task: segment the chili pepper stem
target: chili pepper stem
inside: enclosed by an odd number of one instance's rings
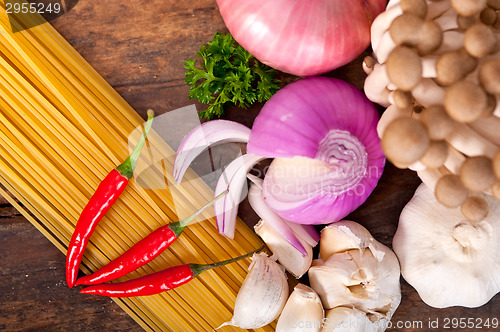
[[[213,205],[216,201],[224,196],[228,193],[228,190],[225,190],[225,191],[218,195],[204,206],[197,211],[192,215],[182,220],[176,222],[170,223],[168,227],[173,231],[176,237],[179,237],[180,235],[183,231],[186,226],[191,223],[192,219],[193,220],[202,213],[208,208]]]
[[[253,251],[241,256],[226,260],[210,264],[189,264],[189,266],[193,273],[193,278],[208,270],[215,268],[232,263],[250,256],[263,249],[265,245],[262,245],[261,247]]]
[[[152,125],[153,117],[154,119],[154,112],[150,108],[147,112],[148,118],[146,123],[141,137],[134,149],[127,159],[120,165],[115,168],[120,174],[128,179],[130,179],[133,175],[139,156],[144,145],[148,134]]]

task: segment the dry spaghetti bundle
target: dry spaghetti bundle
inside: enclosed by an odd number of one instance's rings
[[[36,14],[24,14],[8,18],[5,12],[5,3],[0,1],[0,184],[21,203],[16,203],[2,188],[0,193],[4,196],[49,239],[64,253],[80,213],[104,176],[129,154],[128,139],[132,132],[140,132],[143,120],[114,90],[52,27]],[[82,262],[82,268],[86,273],[96,270],[118,256],[153,230],[169,222],[178,220],[177,214],[189,215],[210,200],[213,194],[207,185],[191,173],[183,186],[165,186],[174,182],[172,176],[172,160],[165,158],[155,165],[157,170],[144,178],[151,183],[161,182],[157,189],[145,189],[133,180],[118,201],[100,223],[91,239]],[[198,331],[211,330],[230,318],[237,292],[246,274],[248,261],[241,261],[207,273],[191,283],[172,291],[153,296],[115,300],[140,324],[147,330]],[[188,227],[181,238],[157,259],[124,278],[133,278],[175,265],[194,262],[202,264],[238,256],[259,247],[260,241],[254,233],[240,221],[233,241],[219,235],[209,211],[203,215],[206,220]],[[153,131],[148,137],[147,151],[139,162],[146,166],[151,156],[174,156],[173,150]],[[11,24],[20,31],[13,34]],[[266,326],[262,331],[274,329]]]

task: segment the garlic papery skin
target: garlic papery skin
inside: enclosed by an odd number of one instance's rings
[[[402,274],[406,281],[415,288],[424,302],[430,306],[440,308],[453,306],[478,307],[489,301],[500,289],[500,203],[489,195],[476,194],[487,202],[489,210],[488,217],[478,222],[471,222],[464,217],[459,208],[447,208],[437,201],[432,191],[423,183],[417,189],[414,196],[402,211],[396,233],[393,240],[393,248],[400,261]]]
[[[260,220],[258,224],[254,226],[254,230],[262,239],[277,259],[285,268],[289,272],[295,277],[298,278],[305,274],[311,265],[313,256],[312,247],[299,237],[298,239],[308,254],[304,255],[290,244],[290,243],[286,241],[284,237],[273,229],[265,220]]]
[[[276,328],[276,332],[316,332],[320,331],[322,325],[324,314],[323,306],[319,297],[315,291],[309,287],[303,284],[298,284],[290,296],[279,318]]]
[[[314,260],[308,274],[311,287],[319,294],[325,309],[331,309],[340,306],[354,307],[368,315],[373,322],[383,319],[390,320],[401,300],[399,264],[395,254],[388,248],[375,240],[364,227],[352,221],[339,221],[328,226],[322,231],[320,243],[320,259]]]
[[[255,254],[252,258],[252,262],[249,267],[249,271],[238,293],[235,304],[234,313],[231,320],[221,325],[219,328],[228,325],[248,329],[260,328],[270,323],[276,319],[282,311],[288,298],[288,286],[286,276],[283,267],[270,258],[265,253]]]
[[[380,332],[385,330],[389,321],[383,318],[372,322],[367,314],[352,307],[337,307],[333,309],[327,310],[325,319],[323,321],[321,332]]]

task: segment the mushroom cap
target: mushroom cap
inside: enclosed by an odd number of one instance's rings
[[[437,181],[435,189],[435,196],[440,203],[448,207],[457,207],[461,205],[466,199],[468,195],[468,190],[464,186],[457,175],[453,174],[449,174],[443,176]]]
[[[482,63],[479,69],[479,80],[484,89],[491,94],[495,95],[500,93],[500,59],[489,59]]]
[[[427,2],[424,0],[401,0],[400,3],[401,8],[404,13],[410,13],[418,16],[424,19],[427,14]]]
[[[495,176],[493,167],[492,160],[486,157],[482,156],[478,156],[467,158],[461,168],[460,173],[460,178],[462,182],[466,188],[472,191],[480,192],[488,190],[495,182]]]
[[[480,118],[488,107],[488,97],[486,93],[479,85],[467,80],[461,80],[448,87],[445,92],[444,105],[447,112],[455,121],[467,123],[472,122]]]
[[[441,55],[438,60],[436,64],[436,77],[438,82],[443,85],[450,85],[464,78],[468,74],[474,70],[477,65],[478,60],[469,55],[464,49],[459,49],[461,50],[447,52]]]
[[[478,307],[489,301],[500,289],[500,203],[488,195],[480,195],[488,204],[490,212],[486,218],[479,222],[472,222],[465,219],[459,208],[446,208],[438,202],[429,188],[423,184],[418,187],[414,196],[402,211],[396,233],[393,240],[393,248],[400,262],[402,274],[406,281],[414,287],[424,302],[430,306],[440,308],[453,306]]]
[[[469,220],[473,222],[478,222],[486,218],[489,212],[488,209],[488,204],[483,198],[476,196],[469,196],[466,200],[461,206],[461,211],[465,217]]]
[[[464,39],[464,47],[468,53],[472,56],[479,58],[483,57],[495,50],[497,43],[497,38],[491,27],[481,23],[478,23],[468,28],[465,34]]]
[[[444,140],[453,129],[455,124],[454,120],[448,115],[443,107],[439,105],[434,105],[424,109],[420,114],[420,120],[426,127],[428,131],[430,138],[434,140]]]
[[[475,15],[479,13],[486,7],[487,1],[488,0],[450,0],[451,4],[453,8],[459,15],[467,16],[471,16]]]
[[[420,161],[426,166],[433,168],[437,168],[443,165],[447,158],[448,154],[448,144],[443,139],[439,141],[431,141],[427,150],[423,156]]]
[[[382,137],[382,148],[387,157],[390,161],[401,165],[405,164],[408,165],[420,159],[425,153],[430,142],[429,136],[426,128],[418,120],[407,117],[402,117],[396,119],[389,124],[385,130]]]
[[[396,46],[389,55],[386,62],[386,68],[387,74],[392,83],[400,89],[404,91],[409,91],[418,85],[422,78],[422,65],[420,57],[415,49],[405,46]]]

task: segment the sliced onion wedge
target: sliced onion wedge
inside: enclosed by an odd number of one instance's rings
[[[248,194],[249,203],[253,209],[259,216],[262,219],[285,239],[289,243],[296,249],[300,251],[303,256],[307,256],[307,251],[301,243],[288,224],[278,215],[270,208],[266,204],[262,195],[262,190],[258,188],[257,184],[251,184]]]
[[[202,124],[191,131],[186,135],[180,144],[175,159],[173,175],[176,182],[180,183],[186,170],[196,157],[209,147],[218,143],[231,142],[240,142],[247,143],[250,135],[250,129],[242,124],[226,120],[214,120]]]
[[[219,233],[229,238],[234,238],[236,219],[239,204],[243,197],[242,193],[246,188],[246,182],[247,174],[253,166],[265,158],[263,157],[251,154],[245,154],[232,161],[225,169],[218,181],[215,192],[215,197],[228,189],[228,194],[215,202],[214,207],[216,220]]]

